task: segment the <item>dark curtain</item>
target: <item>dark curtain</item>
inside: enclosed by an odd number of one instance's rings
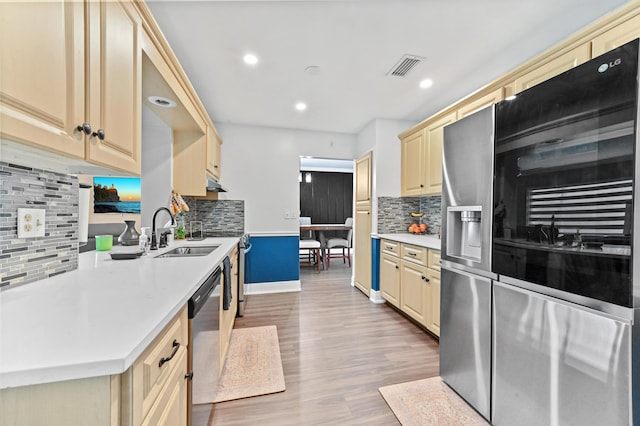
[[[312,223],[344,223],[347,217],[353,217],[352,207],[353,201],[353,173],[323,172],[302,172],[302,182],[300,182],[300,216],[306,216],[311,217]],[[326,238],[339,237],[344,237],[343,232],[337,231],[327,231],[325,234]],[[311,173],[311,182],[307,183],[305,179],[307,173]]]

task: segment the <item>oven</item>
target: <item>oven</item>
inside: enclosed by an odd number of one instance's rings
[[[492,270],[501,276],[501,281],[526,282],[542,286],[554,295],[585,305],[601,308],[603,304],[627,307],[632,307],[631,252],[637,111],[638,39],[519,94],[512,100],[506,100],[496,105],[494,207]]]

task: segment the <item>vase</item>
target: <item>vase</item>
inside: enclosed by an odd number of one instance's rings
[[[118,238],[118,242],[122,245],[127,246],[134,245],[138,245],[139,239],[139,234],[135,228],[135,220],[125,220],[126,227],[124,231],[120,234]]]
[[[177,216],[176,217],[176,226],[177,224],[175,238],[178,239],[185,239],[186,237],[186,229],[185,218],[181,215]]]

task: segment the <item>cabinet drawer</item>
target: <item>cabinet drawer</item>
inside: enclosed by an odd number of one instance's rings
[[[133,380],[141,385],[141,410],[140,417],[145,418],[171,374],[180,355],[186,348],[188,341],[187,309],[183,309],[181,313],[172,321],[154,341],[134,364],[134,376],[139,377]],[[168,360],[171,356],[173,352],[174,357]]]
[[[187,421],[187,394],[185,377],[187,373],[187,352],[186,348],[180,347],[173,360],[172,359],[173,366],[168,367],[170,373],[165,385],[150,410],[141,426],[176,426],[185,425]]]
[[[422,265],[427,266],[427,257],[428,249],[426,248],[410,245],[402,244],[401,249],[402,259],[416,263]]]
[[[441,251],[429,249],[428,252],[427,262],[427,266],[432,269],[439,270],[440,270]]]
[[[400,252],[400,243],[394,242],[389,240],[385,240],[383,239],[381,244],[382,250],[385,253],[397,256],[399,256]]]

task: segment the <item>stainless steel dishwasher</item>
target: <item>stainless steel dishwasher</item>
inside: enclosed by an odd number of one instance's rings
[[[193,403],[199,403],[197,396],[194,402],[194,389],[200,390],[205,387],[212,392],[216,389],[220,366],[219,355],[220,290],[214,291],[220,286],[221,276],[221,268],[217,267],[188,301],[188,341],[189,349],[187,378],[189,378],[187,389],[188,409],[188,424],[191,425]]]

